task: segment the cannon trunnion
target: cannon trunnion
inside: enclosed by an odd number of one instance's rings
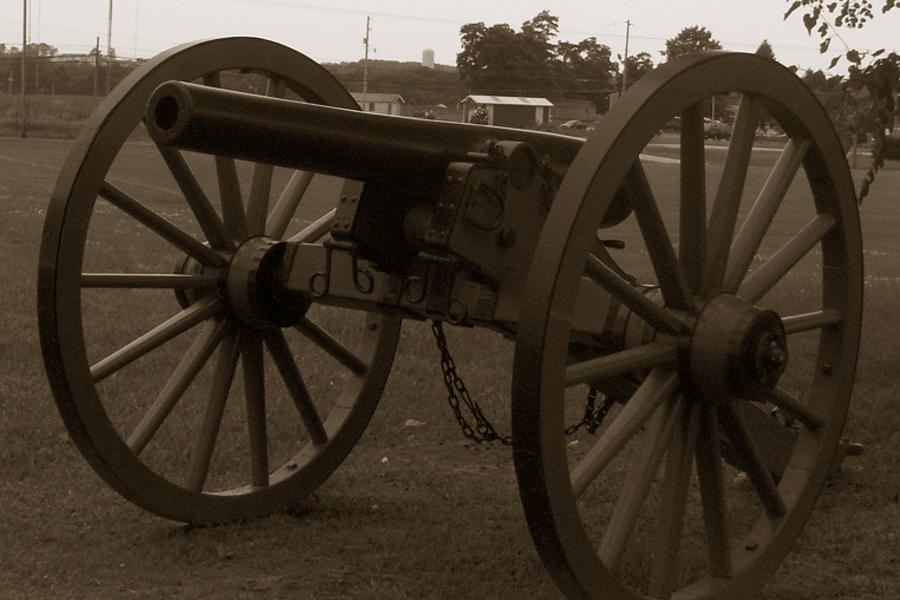
[[[511,441],[520,496],[535,546],[554,581],[568,598],[721,600],[751,596],[777,568],[815,505],[838,449],[852,389],[861,321],[862,253],[855,197],[843,151],[824,110],[796,76],[773,61],[742,53],[703,53],[670,61],[632,86],[585,141],[549,133],[361,113],[349,93],[319,65],[285,46],[251,37],[188,43],[145,63],[118,86],[93,114],[62,169],[47,211],[38,276],[38,314],[46,371],[62,417],[75,444],[102,478],[127,499],[162,517],[193,523],[229,523],[291,509],[325,482],[359,440],[384,390],[404,318],[492,329],[513,341]],[[726,99],[734,115],[728,147],[704,144],[704,114],[710,98]],[[784,133],[784,143],[754,143],[762,121]],[[445,378],[458,393],[445,340],[438,333]]]

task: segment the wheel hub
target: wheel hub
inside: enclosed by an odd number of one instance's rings
[[[278,283],[277,273],[287,247],[286,243],[260,236],[247,239],[237,248],[230,262],[225,280],[226,299],[233,315],[244,324],[254,328],[287,327],[295,324],[301,320],[309,307],[309,302],[289,296]]]
[[[699,315],[688,352],[688,379],[708,398],[715,400],[742,398],[746,400],[761,400],[776,386],[788,363],[788,354],[785,331],[779,315],[772,310],[760,310],[734,294],[722,293],[709,300]]]

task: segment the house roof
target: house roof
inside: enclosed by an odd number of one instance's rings
[[[463,99],[463,102],[470,100],[477,104],[509,105],[532,106],[541,106],[552,107],[554,104],[545,98],[527,97],[496,96],[492,95],[470,95]]]
[[[365,101],[370,102],[384,102],[391,103],[398,102],[401,104],[407,104],[400,94],[394,93],[385,93],[367,92],[365,95]],[[362,102],[364,95],[360,92],[351,92],[352,95],[355,101]]]

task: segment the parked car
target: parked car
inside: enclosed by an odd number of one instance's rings
[[[593,122],[577,120],[570,120],[559,125],[559,130],[575,130],[581,132],[589,132],[594,130],[595,126]]]
[[[706,121],[704,124],[704,137],[708,139],[730,139],[731,130],[730,126],[720,121]]]

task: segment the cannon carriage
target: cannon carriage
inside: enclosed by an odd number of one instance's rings
[[[794,75],[772,61],[746,54],[710,53],[675,60],[642,79],[615,105],[587,141],[539,132],[364,114],[325,69],[284,46],[258,39],[230,38],[175,47],[136,70],[101,105],[65,163],[48,209],[39,272],[39,313],[45,366],[64,422],[85,458],[114,489],[146,510],[178,521],[222,524],[288,509],[317,488],[336,469],[365,429],[386,383],[403,318],[487,328],[514,341],[511,442],[522,503],[537,550],[560,589],[571,598],[735,598],[753,591],[777,568],[814,506],[838,447],[853,382],[861,319],[862,253],[854,192],[841,147],[822,108]],[[739,105],[727,150],[704,147],[703,102],[729,93]],[[129,158],[134,144],[157,148],[163,177],[176,181],[175,194],[134,184],[129,170],[151,168]],[[752,151],[759,120],[777,121],[789,139],[770,166]],[[659,130],[676,115],[681,124],[678,142],[650,156]],[[137,254],[129,249],[134,235],[158,239],[158,252]],[[748,174],[762,167],[768,175],[758,189],[748,190]],[[748,483],[738,492],[729,480],[738,473]],[[721,167],[707,159],[710,152],[725,152]],[[685,564],[687,545],[702,559]],[[581,432],[570,423],[586,411]]]

